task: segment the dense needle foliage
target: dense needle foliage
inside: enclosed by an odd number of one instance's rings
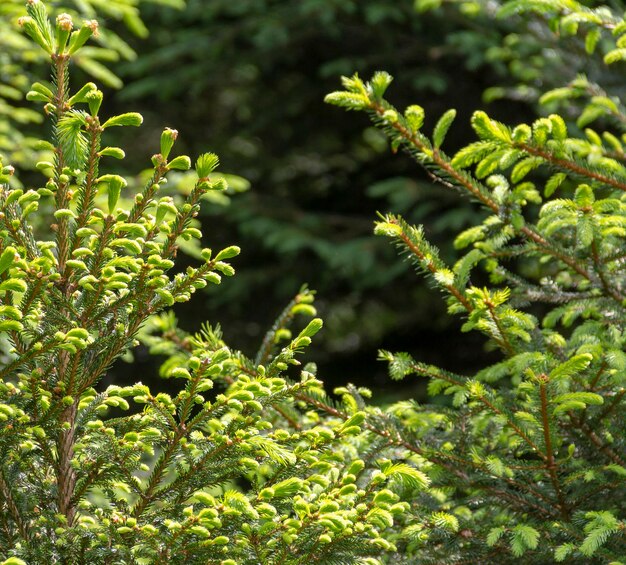
[[[327,102],[367,113],[397,149],[404,150],[430,172],[436,182],[467,194],[487,212],[483,222],[457,235],[455,247],[469,250],[453,265],[447,265],[419,227],[410,226],[398,215],[386,215],[376,224],[376,233],[392,238],[403,253],[447,298],[449,313],[464,317],[463,331],[479,331],[501,352],[502,360],[473,374],[457,374],[416,361],[407,353],[380,352],[395,380],[412,375],[427,379],[430,396],[449,400],[428,407],[408,401],[390,407],[385,418],[389,436],[430,465],[431,489],[412,501],[415,517],[395,539],[402,545],[396,563],[621,563],[624,559],[626,448],[624,404],[626,366],[624,327],[626,298],[624,241],[626,236],[626,178],[622,103],[598,88],[578,121],[581,126],[600,116],[615,118],[607,131],[578,130],[557,114],[509,127],[478,110],[471,120],[478,139],[449,158],[441,148],[456,113],[451,109],[438,120],[431,137],[422,133],[424,110],[415,104],[400,112],[384,98],[392,77],[381,71],[365,84],[357,75],[344,79],[344,91],[329,94]],[[607,65],[623,60],[626,22],[606,8],[590,9],[575,2],[533,2],[529,0],[506,3],[499,12],[502,18],[529,11],[550,19],[553,30],[565,36],[582,35],[590,54],[600,44]],[[546,98],[565,100],[585,95],[579,82],[546,94]],[[484,272],[489,273],[489,287],[473,284]]]
[[[214,153],[201,154],[194,166],[186,155],[171,156],[178,132],[165,128],[145,188],[129,195],[132,184],[111,165],[126,156],[123,148],[106,145],[112,128],[140,127],[143,117],[131,111],[105,117],[102,91],[92,82],[79,87],[70,81],[71,60],[99,30],[93,19],[76,26],[64,12],[51,21],[41,1],[30,0],[20,26],[52,63],[52,80],[32,83],[27,100],[41,105],[53,131],[51,139],[36,146],[48,156],[37,164],[45,186],[26,190],[15,179],[15,169],[4,156],[0,181],[0,456],[0,555],[5,565],[64,563],[366,564],[387,563],[624,563],[626,553],[624,399],[625,388],[626,222],[625,113],[615,89],[582,76],[541,96],[556,111],[529,124],[504,124],[477,110],[470,121],[479,139],[449,156],[441,149],[456,114],[451,109],[438,120],[431,135],[424,135],[425,109],[414,104],[400,112],[385,98],[392,76],[379,71],[366,83],[357,76],[344,79],[344,90],[327,95],[328,103],[367,113],[395,150],[406,151],[444,189],[455,189],[479,203],[483,220],[458,234],[454,245],[465,253],[449,265],[421,228],[394,214],[381,215],[374,232],[392,239],[409,261],[445,296],[450,314],[462,318],[462,330],[479,332],[500,359],[477,372],[454,372],[420,362],[407,353],[379,352],[393,379],[427,378],[431,405],[407,399],[383,408],[371,404],[369,390],[348,386],[337,389],[337,403],[325,393],[313,363],[301,367],[299,358],[323,324],[316,316],[312,292],[303,286],[277,319],[252,358],[227,346],[219,326],[207,324],[194,336],[180,329],[169,307],[190,300],[195,291],[234,274],[230,261],[240,253],[235,245],[216,252],[201,247],[200,204],[226,188]],[[518,0],[499,5],[498,14],[509,23],[543,21],[552,41],[581,42],[590,57],[598,50],[608,66],[626,59],[626,22],[608,8],[590,8],[570,0],[553,2]],[[106,372],[139,341],[165,359],[159,373],[171,381],[167,392],[152,392],[145,384],[102,386]],[[194,241],[199,265],[181,269],[176,251]],[[167,178],[185,172],[194,182],[179,192],[166,188]]]
[[[274,311],[305,280],[319,291],[319,307],[325,318],[325,331],[316,342],[315,355],[327,378],[343,383],[355,378],[389,392],[405,386],[385,383],[384,369],[368,362],[382,342],[387,349],[414,344],[416,354],[439,363],[438,342],[448,340],[455,369],[471,365],[478,337],[457,338],[440,302],[430,300],[426,286],[413,284],[405,263],[394,261],[393,250],[371,234],[371,219],[378,209],[402,214],[409,223],[422,223],[444,258],[452,258],[453,233],[480,220],[475,207],[464,206],[453,192],[442,191],[406,160],[386,158],[388,148],[380,132],[321,104],[322,96],[335,87],[337,75],[358,72],[365,77],[382,68],[395,76],[392,100],[400,107],[418,99],[427,112],[426,128],[434,126],[434,117],[453,106],[462,116],[446,141],[448,151],[459,148],[473,138],[468,118],[477,106],[487,110],[492,117],[532,121],[538,98],[546,89],[577,81],[576,94],[561,111],[567,119],[586,94],[598,95],[597,79],[614,94],[620,86],[619,68],[607,69],[598,56],[588,56],[582,42],[551,30],[549,21],[523,15],[494,18],[502,1],[331,0],[189,0],[185,10],[142,7],[142,14],[151,31],[147,40],[133,43],[141,55],[120,70],[127,84],[118,97],[138,108],[146,119],[141,139],[149,140],[150,129],[176,122],[186,151],[201,152],[207,138],[219,149],[223,170],[235,172],[249,180],[250,190],[237,195],[235,206],[204,208],[207,223],[215,213],[224,219],[223,244],[235,242],[247,251],[240,259],[239,276],[226,288],[195,302],[193,314],[229,304],[225,334],[242,348],[254,343]],[[260,291],[266,298],[260,306],[254,297]],[[556,101],[544,100],[553,110]],[[586,72],[587,81],[576,77]]]
[[[161,136],[159,153],[152,156],[153,174],[141,192],[122,198],[128,181],[111,170],[111,161],[126,156],[120,147],[103,145],[111,127],[140,127],[143,117],[134,111],[102,118],[103,93],[92,82],[75,89],[69,78],[71,59],[98,30],[98,23],[90,19],[75,29],[72,17],[62,12],[52,23],[41,1],[29,0],[28,15],[19,20],[26,34],[48,55],[52,66],[52,82],[34,82],[26,98],[42,105],[53,129],[52,143],[44,143],[51,158],[36,165],[47,178],[44,187],[26,190],[9,185],[15,167],[3,163],[0,192],[0,328],[4,343],[0,381],[0,552],[5,564],[188,563],[379,563],[373,556],[394,546],[381,535],[408,506],[394,491],[426,488],[429,479],[412,464],[373,457],[363,460],[356,438],[365,414],[350,402],[342,409],[327,399],[312,365],[299,370],[297,357],[323,325],[317,317],[292,335],[288,328],[296,316],[314,317],[313,295],[304,287],[282,313],[253,360],[225,346],[218,328],[207,326],[196,336],[185,335],[163,309],[188,300],[196,290],[235,273],[228,261],[240,253],[234,245],[217,252],[201,249],[201,265],[174,272],[179,242],[203,237],[193,221],[206,194],[226,188],[222,177],[213,175],[219,159],[212,153],[202,154],[195,163],[196,182],[189,192],[174,197],[160,193],[169,173],[191,169],[187,155],[170,156],[178,133],[168,127]],[[97,387],[109,366],[135,343],[140,336],[156,352],[168,354],[161,373],[182,383],[177,394],[152,393],[146,385]]]

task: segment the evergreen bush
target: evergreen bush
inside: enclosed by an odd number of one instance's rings
[[[28,14],[18,23],[51,61],[52,81],[34,83],[26,98],[41,105],[52,126],[52,142],[42,142],[52,158],[36,165],[46,178],[44,187],[26,190],[9,184],[15,168],[3,162],[0,182],[0,330],[3,342],[0,375],[0,556],[4,565],[35,564],[212,563],[226,565],[261,563],[380,563],[374,556],[394,547],[382,534],[409,505],[398,500],[401,490],[427,488],[428,479],[414,464],[361,452],[358,438],[365,413],[349,399],[342,409],[326,398],[312,364],[301,368],[297,358],[323,324],[315,317],[292,335],[294,317],[314,317],[313,294],[304,287],[278,318],[253,361],[224,345],[219,328],[206,325],[198,335],[185,334],[165,308],[189,300],[196,290],[235,273],[229,262],[240,250],[232,245],[218,252],[202,249],[202,264],[176,273],[176,253],[181,241],[203,237],[193,223],[203,196],[225,188],[223,178],[212,174],[219,161],[213,153],[202,154],[195,163],[196,181],[190,192],[175,198],[161,194],[169,172],[191,169],[189,156],[170,156],[178,132],[167,128],[161,136],[159,152],[152,156],[153,174],[141,192],[123,198],[128,182],[111,168],[111,160],[125,158],[124,149],[105,144],[110,127],[139,127],[143,117],[133,112],[103,117],[103,93],[92,82],[75,89],[70,80],[70,62],[99,28],[92,19],[75,28],[71,15],[61,13],[52,22],[40,0],[28,0]],[[181,383],[177,393],[152,393],[141,381],[131,386],[98,386],[110,365],[140,339],[166,358],[160,373]]]
[[[203,237],[194,220],[203,197],[225,188],[214,153],[201,154],[194,165],[198,180],[187,194],[163,195],[168,173],[192,169],[185,155],[170,157],[178,132],[166,128],[145,189],[127,198],[128,180],[109,169],[109,159],[125,158],[121,148],[104,144],[110,128],[140,126],[142,117],[133,112],[104,117],[102,92],[92,82],[76,89],[69,80],[70,61],[98,29],[92,20],[75,29],[72,17],[62,13],[51,23],[41,1],[31,0],[21,26],[52,62],[52,81],[33,83],[27,99],[42,104],[52,126],[52,142],[39,145],[52,156],[36,166],[47,178],[43,187],[26,190],[12,180],[16,169],[3,162],[0,183],[0,555],[5,565],[64,563],[367,564],[384,563],[624,563],[626,554],[624,401],[626,366],[624,348],[626,193],[625,113],[618,97],[577,83],[545,95],[553,104],[589,94],[586,116],[608,120],[605,132],[568,125],[569,109],[512,128],[477,111],[471,121],[479,139],[449,158],[441,148],[456,112],[446,111],[429,137],[422,133],[425,110],[414,104],[401,113],[384,98],[392,77],[381,71],[365,84],[358,76],[344,79],[345,90],[327,96],[330,103],[368,113],[396,149],[406,150],[438,182],[469,195],[486,213],[483,222],[457,235],[455,246],[470,249],[453,265],[447,265],[423,231],[393,213],[380,217],[375,233],[389,237],[446,298],[450,313],[464,317],[463,331],[481,331],[502,359],[469,376],[415,361],[408,353],[380,352],[394,379],[425,376],[434,403],[422,405],[408,399],[384,408],[369,405],[367,389],[340,387],[338,403],[326,396],[313,364],[301,367],[298,358],[321,327],[310,290],[303,288],[277,319],[253,359],[226,346],[219,327],[206,324],[196,336],[183,331],[167,307],[190,299],[194,291],[235,273],[228,261],[240,252],[234,245],[215,253],[203,248],[201,265],[177,270],[176,251],[186,241]],[[561,35],[584,35],[587,50],[601,49],[608,65],[625,58],[626,22],[607,8],[592,9],[572,1],[515,0],[502,5],[503,16],[536,11]],[[144,384],[102,387],[107,369],[139,340],[165,358],[160,375],[183,383],[177,393],[151,392]],[[297,317],[314,318],[298,326]]]
[[[390,539],[399,546],[392,563],[626,563],[626,423],[624,405],[626,378],[625,330],[626,312],[626,175],[623,127],[626,115],[619,99],[601,90],[583,91],[575,83],[547,94],[546,99],[565,101],[564,116],[569,117],[569,99],[589,95],[584,112],[609,119],[605,131],[580,130],[556,113],[511,128],[478,110],[471,119],[478,138],[449,158],[441,148],[456,113],[453,109],[442,115],[430,136],[423,134],[424,110],[415,104],[401,112],[384,98],[392,77],[381,71],[366,83],[357,76],[343,79],[344,90],[327,95],[328,103],[367,113],[390,140],[394,149],[407,151],[438,183],[466,194],[486,211],[483,222],[457,235],[455,247],[469,250],[453,265],[446,265],[421,228],[410,225],[397,215],[382,215],[374,231],[391,239],[422,274],[446,296],[449,312],[464,317],[463,331],[480,331],[502,359],[472,375],[457,374],[415,360],[407,353],[380,352],[394,380],[413,375],[427,379],[432,405],[405,400],[383,410],[369,408],[362,440],[382,451],[406,450],[432,481],[430,488],[407,500],[412,508],[395,526],[403,524]],[[626,21],[606,7],[591,8],[573,1],[514,0],[503,4],[500,16],[535,13],[549,21],[554,34],[582,39],[588,52],[600,49],[608,65],[625,59]]]

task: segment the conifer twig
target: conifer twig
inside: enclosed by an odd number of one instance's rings
[[[548,406],[547,389],[546,384],[548,380],[547,375],[543,374],[539,377],[540,382],[539,386],[540,392],[541,410],[542,424],[544,437],[544,441],[546,449],[546,468],[550,476],[551,481],[559,502],[559,510],[564,520],[569,520],[570,511],[566,503],[558,477],[557,472],[557,464],[554,458],[551,436],[550,425],[548,413]]]
[[[6,481],[2,468],[0,466],[0,493],[4,499],[4,503],[12,519],[14,520],[19,532],[23,539],[29,539],[30,537],[28,526],[22,516],[18,506],[13,497],[10,486]]]
[[[599,172],[591,170],[578,163],[558,157],[548,150],[538,148],[526,143],[514,143],[513,146],[526,152],[532,155],[540,157],[557,168],[568,170],[578,175],[618,189],[622,191],[626,191],[626,181],[623,182]]]

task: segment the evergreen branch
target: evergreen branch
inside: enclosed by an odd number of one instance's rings
[[[254,361],[254,366],[265,365],[269,359],[273,348],[276,335],[280,330],[286,328],[291,322],[295,315],[293,311],[294,306],[301,303],[305,297],[311,296],[308,289],[304,286],[298,293],[286,306],[273,324],[271,329],[265,335],[261,345],[255,356]]]
[[[191,465],[188,470],[180,471],[172,482],[166,487],[173,492],[179,489],[180,493],[177,497],[176,503],[180,504],[189,497],[189,493],[180,490],[181,487],[188,483],[190,478],[196,476],[201,470],[206,469],[211,461],[216,459],[223,454],[224,451],[237,445],[241,440],[238,438],[228,439],[211,450],[206,452],[195,462]],[[135,515],[139,516],[143,509]],[[223,482],[221,479],[215,483]],[[157,492],[152,495],[156,496]]]
[[[504,412],[497,407],[483,395],[476,397],[494,413],[505,418],[507,423],[515,432],[531,449],[537,455],[543,460],[547,462],[548,457],[530,437]]]
[[[459,387],[466,387],[468,377],[460,375],[421,363],[413,362],[409,363],[409,370],[426,377],[442,380]]]
[[[25,250],[28,260],[34,260],[41,256],[35,240],[32,227],[21,214],[17,204],[5,205],[7,192],[3,191],[2,213],[0,211],[0,220],[10,234],[13,241]]]
[[[626,393],[626,389],[622,388],[620,391],[615,394],[611,401],[597,417],[597,421],[599,422],[608,417],[619,405],[623,398]]]
[[[87,173],[84,183],[80,188],[77,211],[78,215],[74,232],[74,241],[71,247],[72,252],[80,245],[80,239],[76,235],[76,231],[86,225],[94,206],[94,201],[96,194],[96,180],[98,176],[99,161],[100,137],[102,131],[98,117],[87,116],[86,120],[87,124],[87,131],[89,135],[89,148],[86,167]]]
[[[532,226],[525,226],[520,230],[525,236],[536,244],[540,249],[540,250],[553,256],[561,261],[587,280],[593,282],[593,278],[590,273],[573,258],[569,256],[554,243],[549,241],[543,236]],[[619,300],[621,303],[621,298]]]
[[[113,342],[103,356],[96,359],[97,363],[89,367],[85,374],[86,379],[81,385],[82,390],[80,392],[94,385],[102,376],[107,369],[113,362],[117,358],[123,353],[132,341],[139,328],[148,314],[143,313],[138,315],[134,322],[130,321],[125,333],[118,338],[113,340]]]
[[[617,263],[622,262],[625,258],[626,260],[626,252],[622,251],[623,250],[619,250],[612,255],[611,255],[604,258],[605,263],[609,264],[610,263]]]
[[[53,99],[54,111],[55,159],[55,168],[54,181],[56,185],[55,200],[56,209],[67,209],[70,200],[69,189],[69,180],[63,171],[66,165],[60,138],[58,127],[61,120],[69,109],[67,105],[69,76],[68,71],[68,58],[64,55],[52,55],[53,81],[55,85],[54,100]],[[59,273],[64,273],[69,250],[69,218],[63,217],[59,220],[56,230],[57,234],[56,243],[58,254]]]
[[[196,217],[198,213],[198,204],[204,191],[203,187],[206,183],[206,179],[199,179],[194,187],[187,197],[183,206],[176,217],[174,225],[167,237],[166,243],[161,254],[163,258],[170,259],[177,248],[176,241],[188,226],[192,219]]]
[[[591,489],[579,498],[578,497],[577,502],[582,506],[586,502],[592,499],[604,491],[608,491],[610,492],[615,489],[619,488],[623,485],[623,481],[613,481],[615,482],[603,483],[596,487]]]
[[[109,247],[110,242],[114,239],[113,227],[115,221],[113,217],[109,216],[106,220],[90,270],[90,274],[99,280],[96,290],[86,297],[83,313],[81,317],[85,326],[90,322],[94,327],[105,316],[120,309],[130,303],[134,298],[132,291],[111,304],[102,305],[100,301],[105,288],[105,282],[101,279],[102,271],[106,257],[106,251]],[[139,276],[134,283],[134,294],[139,296],[145,285],[145,279],[150,268],[148,264],[144,263],[141,268]],[[100,306],[99,312],[97,307]]]
[[[462,377],[448,372],[439,370],[433,371],[433,368],[425,365],[413,362],[410,366],[411,371],[428,377],[442,380],[459,387],[468,388],[467,378]],[[504,417],[513,430],[517,433],[532,450],[543,459],[547,461],[547,457],[522,429],[518,426],[502,411],[498,408],[482,394],[477,396],[477,399],[497,415]]]
[[[131,223],[135,223],[142,217],[146,210],[152,202],[159,188],[159,184],[164,177],[167,170],[166,164],[162,162],[154,168],[153,175],[147,182],[145,185],[140,198],[136,198],[130,211],[128,222]]]
[[[432,260],[426,258],[426,257],[417,246],[413,243],[404,230],[402,230],[400,237],[409,250],[423,263],[431,274],[435,275],[438,271]],[[465,296],[456,288],[451,284],[444,284],[444,286],[452,296],[458,300],[468,312],[472,312],[473,308]]]
[[[448,470],[464,482],[481,490],[490,490],[495,487],[491,485],[475,484],[469,480],[468,469],[474,468],[483,472],[488,478],[493,474],[483,464],[469,459],[464,459],[448,452],[434,452],[421,449],[415,444],[405,440],[397,429],[394,435],[390,430],[378,428],[367,419],[361,426],[366,430],[387,440],[393,445],[404,448],[408,451],[432,461]],[[534,508],[542,514],[550,515],[554,508],[553,501],[545,497],[537,490],[525,483],[516,481],[512,478],[502,477],[502,479],[514,489],[528,492],[536,500],[542,500],[546,505],[546,509],[531,501],[525,501],[526,505]],[[298,393],[295,397],[323,411],[344,420],[349,418],[348,414],[308,394]],[[540,457],[544,454],[537,448],[536,452]],[[456,462],[456,466],[451,463]]]
[[[23,519],[22,514],[14,498],[10,487],[5,478],[3,469],[0,466],[0,492],[11,517],[17,526],[20,536],[25,540],[31,539],[30,532],[26,521]]]
[[[540,391],[541,409],[542,424],[544,437],[544,442],[546,449],[546,467],[549,473],[551,481],[559,502],[559,510],[564,520],[569,520],[570,511],[566,503],[558,478],[557,471],[557,463],[555,462],[552,445],[548,408],[547,389],[546,384],[548,380],[547,375],[540,375],[540,383],[539,387]]]
[[[205,263],[198,268],[191,274],[181,278],[172,285],[172,291],[174,295],[180,295],[194,288],[194,283],[205,279],[207,275],[214,271],[215,266],[218,262],[216,259]],[[153,312],[161,309],[166,305],[162,302],[153,305]]]
[[[41,298],[48,283],[48,278],[42,275],[37,278],[32,285],[31,284],[22,297],[22,300],[20,304],[20,309],[24,316],[28,315],[35,308],[36,304]]]
[[[173,431],[172,438],[168,438],[168,442],[167,446],[155,464],[145,489],[140,492],[139,499],[132,509],[133,516],[139,517],[153,500],[156,495],[158,486],[160,485],[164,475],[174,455],[180,446],[180,440],[186,436],[187,432],[186,428],[179,424]]]
[[[368,100],[368,108],[384,125],[383,129],[390,129],[404,141],[409,147],[409,153],[414,156],[414,150],[419,155],[418,162],[432,163],[440,169],[446,172],[457,184],[465,189],[488,209],[500,216],[500,205],[489,196],[487,189],[464,172],[453,167],[448,158],[438,149],[432,149],[427,140],[417,132],[413,133],[399,121],[395,121],[390,124],[382,118],[389,108],[383,104]],[[532,227],[524,225],[516,230],[538,245],[544,251],[559,259],[588,280],[592,280],[591,275],[575,260],[559,250],[555,244],[549,242]]]
[[[600,259],[596,240],[594,239],[591,246],[591,252],[594,268],[601,282],[602,287],[607,295],[610,296],[616,300],[622,301],[622,295],[610,285],[606,277],[605,270]]]
[[[625,467],[626,463],[619,454],[618,454],[601,440],[591,427],[580,418],[577,418],[571,411],[567,413],[570,415],[570,420],[575,429],[582,431],[591,441],[594,445],[612,461],[620,466]]]
[[[72,465],[75,436],[75,421],[77,406],[76,401],[66,408],[61,415],[60,421],[68,429],[60,428],[57,440],[58,463],[56,471],[57,489],[57,503],[59,513],[65,516],[69,525],[73,524],[76,508],[72,503],[76,479],[76,472]],[[56,87],[54,95],[55,120],[54,124],[55,144],[55,172],[54,179],[56,186],[55,201],[56,209],[68,209],[70,198],[68,177],[64,172],[66,162],[63,150],[63,140],[60,128],[63,119],[68,110],[67,103],[68,81],[68,58],[62,55],[52,55],[54,83]],[[69,218],[63,215],[58,221],[56,242],[58,270],[62,278],[62,286],[66,285],[66,263],[68,259],[70,241],[69,232]],[[59,355],[59,376],[65,375],[69,358],[68,352],[62,350]]]
[[[444,154],[438,148],[433,149],[428,141],[417,132],[413,133],[399,121],[388,122],[384,117],[389,107],[379,102],[368,100],[368,109],[373,113],[377,120],[396,134],[407,144],[411,154],[415,151],[424,158],[426,163],[431,162],[441,170],[446,172],[458,185],[464,188],[487,208],[497,214],[500,209],[498,205],[490,196],[486,188],[463,172],[453,168]]]
[[[417,228],[408,226],[400,216],[386,215],[383,222],[378,222],[375,229],[375,233],[393,237],[399,240],[399,246],[407,250],[411,255],[417,259],[417,265],[436,281],[437,285],[443,288],[465,308],[468,313],[473,312],[473,307],[463,291],[454,284],[453,276],[438,257],[437,249],[423,239],[421,227]]]
[[[30,348],[21,355],[13,360],[0,370],[0,380],[5,380],[10,375],[22,367],[38,358],[44,357],[48,352],[52,350],[57,343],[55,339],[51,339],[45,342],[44,342],[41,349]]]
[[[606,359],[604,359],[601,364],[591,382],[589,383],[588,388],[590,391],[594,391],[600,379],[605,372],[608,367]]]
[[[573,161],[559,157],[551,151],[544,149],[525,143],[514,143],[513,147],[520,149],[530,154],[541,158],[555,167],[569,171],[581,177],[590,179],[615,188],[622,191],[626,191],[626,180],[622,181],[604,174],[599,171],[594,170],[586,166],[582,163]]]
[[[97,480],[100,478],[104,471],[105,464],[105,460],[102,459],[95,462],[89,469],[86,475],[83,475],[77,483],[72,500],[72,504],[77,505],[83,498],[89,490],[95,486]]]
[[[179,407],[179,417],[181,426],[185,426],[189,423],[187,421],[191,413],[193,407],[197,389],[201,380],[203,377],[203,369],[206,370],[209,364],[208,359],[203,359],[201,362],[201,367],[196,370],[188,384],[188,393]],[[167,411],[163,410],[167,415],[168,420],[174,429],[177,425],[172,415]]]
[[[291,427],[297,431],[302,431],[303,427],[298,421],[295,416],[290,415],[287,410],[283,407],[277,404],[271,407],[277,412],[288,422]]]
[[[72,464],[76,432],[75,423],[77,408],[77,400],[71,405],[66,407],[61,416],[60,420],[63,424],[67,424],[67,429],[62,428],[59,433],[57,444],[58,463],[57,464],[57,485],[58,493],[57,498],[58,512],[66,517],[68,525],[72,526],[76,515],[76,507],[72,502],[74,498],[74,494],[77,477],[76,472]]]
[[[510,356],[515,355],[515,352],[511,344],[508,339],[497,314],[495,310],[495,305],[488,298],[485,302],[486,306],[487,305],[490,316],[494,323],[498,331],[499,337],[493,336],[494,338],[506,353]]]

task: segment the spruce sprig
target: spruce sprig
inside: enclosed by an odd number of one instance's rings
[[[458,190],[481,204],[489,216],[457,237],[455,246],[466,251],[453,267],[444,264],[420,226],[412,226],[396,215],[384,215],[374,231],[389,238],[448,299],[449,311],[464,316],[463,331],[478,330],[500,349],[503,358],[473,375],[460,375],[416,361],[407,353],[380,352],[393,378],[425,378],[435,403],[422,406],[405,400],[386,409],[367,408],[362,440],[390,453],[403,449],[405,456],[425,464],[433,484],[424,495],[408,495],[414,503],[412,515],[404,518],[398,562],[432,563],[447,562],[543,563],[555,561],[619,563],[624,554],[623,531],[624,500],[620,477],[624,470],[623,414],[615,413],[623,403],[623,243],[625,170],[621,161],[621,143],[614,135],[586,129],[583,136],[573,133],[558,113],[513,127],[491,119],[485,112],[475,112],[471,122],[479,138],[450,157],[441,150],[456,113],[448,111],[436,123],[431,137],[423,133],[424,110],[415,104],[400,112],[384,98],[392,77],[381,71],[366,83],[357,76],[343,79],[344,91],[328,94],[327,102],[364,113],[388,136],[393,150],[402,149],[444,187]],[[506,2],[501,14],[534,11],[554,17],[553,27],[571,35],[579,26],[622,35],[626,29],[620,16],[574,3]],[[423,509],[452,513],[459,524],[443,535],[436,520]],[[492,280],[488,288],[475,287],[470,282],[477,269],[484,269]],[[599,96],[590,105],[604,106],[618,120],[620,103]]]
[[[187,171],[192,164],[188,156],[172,154],[178,132],[168,128],[161,135],[160,152],[152,156],[152,176],[141,192],[122,198],[130,183],[113,169],[109,158],[123,159],[124,150],[106,145],[109,127],[140,127],[142,116],[131,111],[101,120],[102,92],[91,82],[74,91],[69,62],[98,29],[92,20],[77,28],[67,14],[51,23],[40,0],[30,0],[22,28],[49,56],[53,75],[51,88],[35,82],[28,99],[41,105],[52,122],[54,159],[37,167],[48,176],[44,187],[33,190],[10,188],[13,167],[0,165],[0,328],[5,346],[0,374],[0,553],[7,564],[36,563],[301,563],[311,561],[376,565],[382,552],[396,547],[383,534],[408,511],[398,494],[403,484],[426,489],[428,480],[416,466],[374,457],[366,467],[353,440],[361,431],[363,412],[354,409],[348,420],[317,411],[316,398],[326,397],[310,366],[301,371],[299,358],[323,324],[316,317],[292,335],[289,326],[298,315],[314,316],[313,294],[304,287],[264,339],[257,362],[226,346],[219,331],[208,326],[197,337],[184,334],[166,308],[189,299],[195,291],[235,274],[230,262],[241,251],[234,245],[221,250],[201,249],[201,263],[175,274],[177,250],[182,242],[203,237],[195,222],[203,195],[226,188],[223,179],[213,173],[219,162],[213,153],[202,154],[195,163],[196,184],[181,201],[159,194],[171,171]],[[141,383],[103,388],[100,383],[110,366],[136,344],[139,337],[168,356],[161,374],[180,383],[175,392],[153,392]],[[40,200],[52,208],[50,236],[33,227]],[[161,337],[150,333],[156,327],[165,334]]]

